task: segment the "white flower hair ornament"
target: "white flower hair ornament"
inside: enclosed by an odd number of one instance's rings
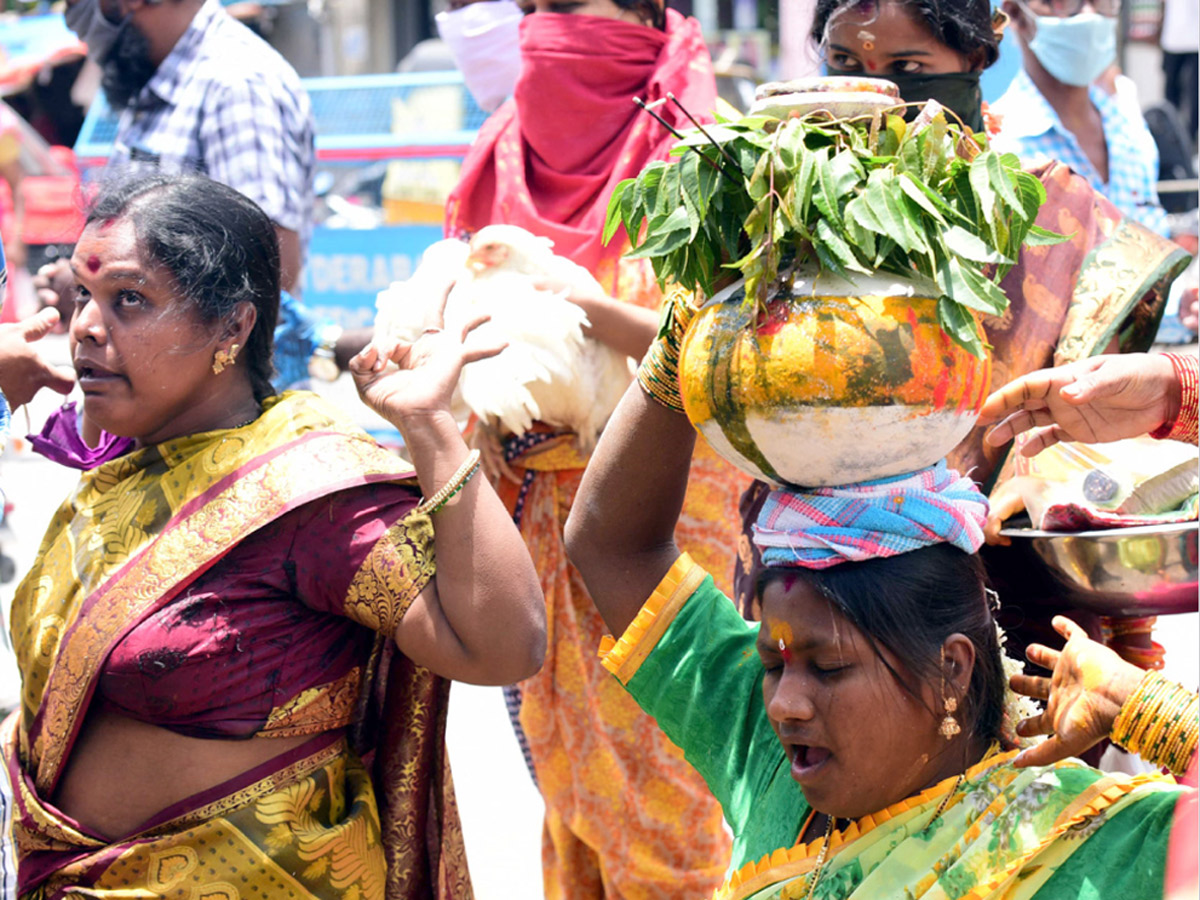
[[[1016,727],[1024,719],[1040,715],[1042,710],[1034,699],[1017,693],[1011,686],[1011,680],[1014,675],[1023,673],[1024,667],[1022,663],[1008,654],[1005,649],[1005,632],[996,620],[995,625],[1005,683],[1004,707],[1001,725],[1001,740],[1007,747],[1025,749],[1033,746],[1044,740],[1044,736],[1035,736],[1023,737],[1017,734]],[[1000,609],[999,594],[991,588],[985,588],[985,593],[994,618]]]

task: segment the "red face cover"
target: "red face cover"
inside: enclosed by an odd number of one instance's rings
[[[636,175],[651,160],[665,158],[676,139],[632,102],[635,96],[652,103],[672,92],[700,121],[711,121],[716,92],[711,62],[697,22],[668,9],[666,31],[609,18],[570,14],[538,13],[527,16],[521,26],[522,69],[511,99],[489,119],[463,165],[460,181],[447,205],[447,234],[460,236],[492,223],[514,224],[555,241],[555,251],[595,272],[601,259],[618,257],[628,248],[617,238],[606,248],[600,240],[609,195],[619,181]],[[679,130],[692,127],[679,108],[669,103],[656,110]]]

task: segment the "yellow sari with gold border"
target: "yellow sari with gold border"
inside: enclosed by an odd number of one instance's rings
[[[68,762],[109,652],[135,624],[167,605],[243,539],[290,511],[336,491],[377,482],[413,483],[412,467],[385,451],[340,413],[312,395],[298,392],[268,399],[258,420],[244,427],[201,434],[139,449],[85,473],[46,531],[35,565],[16,591],[12,613],[12,636],[23,680],[21,709],[6,721],[1,736],[15,798],[13,826],[21,897],[239,897],[468,898],[470,888],[442,737],[448,684],[395,652],[390,630],[435,572],[429,517],[412,514],[388,529],[368,553],[347,589],[346,610],[380,632],[362,677],[350,729],[324,732],[261,767],[168,808],[125,838],[110,842],[89,831],[48,802]],[[302,723],[309,707],[326,712],[341,684],[328,684],[278,711],[289,724]]]

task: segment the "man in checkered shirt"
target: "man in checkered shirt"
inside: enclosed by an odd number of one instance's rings
[[[292,292],[297,288],[311,230],[314,199],[314,123],[310,101],[295,70],[275,50],[224,11],[217,0],[68,0],[68,5],[99,3],[98,11],[110,24],[122,23],[113,36],[111,48],[101,57],[106,95],[121,114],[109,166],[148,166],[168,172],[199,171],[238,190],[261,206],[276,225],[280,241],[283,286]]]

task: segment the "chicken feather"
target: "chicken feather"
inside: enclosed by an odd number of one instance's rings
[[[482,420],[520,435],[539,421],[576,432],[581,448],[589,451],[633,376],[632,363],[624,354],[584,335],[590,323],[583,309],[560,294],[534,287],[540,278],[582,289],[599,289],[589,271],[553,253],[551,242],[514,226],[501,225],[482,228],[468,244],[447,240],[431,246],[411,279],[390,286],[377,300],[376,343],[414,339],[435,322],[437,308],[450,283],[454,283],[445,305],[445,329],[458,331],[483,314],[491,318],[467,337],[468,348],[507,343],[502,354],[465,366],[455,396]]]

